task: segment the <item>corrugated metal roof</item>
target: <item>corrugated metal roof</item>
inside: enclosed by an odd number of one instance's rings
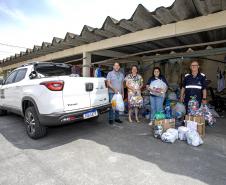
[[[119,36],[133,32],[180,21],[217,12],[219,11],[226,10],[226,0],[177,0],[169,7],[158,7],[155,11],[151,12],[142,5],[140,3],[130,19],[123,19],[119,21],[109,16],[105,20],[101,28],[93,28],[89,26],[85,25],[79,35],[72,33],[67,32],[64,38],[60,38],[54,37],[51,43],[43,42],[40,47],[36,45],[31,49],[27,49],[26,52],[20,52],[20,54],[16,54],[1,61],[0,60],[1,66],[6,66],[10,64],[15,63],[34,58],[58,51],[102,40],[113,37]],[[204,36],[200,34],[193,34],[193,36],[189,38],[185,36],[181,36],[180,38],[168,39],[163,40],[165,41],[156,41],[130,46],[116,48],[115,50],[128,53],[138,52],[142,50],[155,49],[161,47],[167,47],[167,45],[174,45],[183,44],[193,40],[196,42],[198,41],[202,42]],[[214,40],[218,40],[218,35],[214,34],[206,33],[208,37]],[[222,32],[225,33],[225,30]]]

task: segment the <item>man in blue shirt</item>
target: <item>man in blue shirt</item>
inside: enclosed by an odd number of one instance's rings
[[[101,66],[99,64],[95,71],[94,76],[95,77],[99,78],[103,76],[102,75]]]
[[[115,94],[120,93],[124,98],[124,86],[123,84],[124,80],[124,76],[122,72],[120,72],[120,64],[117,62],[115,62],[113,68],[113,70],[108,73],[107,77],[107,81],[109,89],[109,97],[110,103],[114,95]],[[113,124],[114,114],[115,116],[115,122],[122,123],[122,122],[119,118],[119,112],[117,111],[114,112],[112,109],[109,112],[109,124]]]
[[[188,108],[188,103],[191,97],[192,96],[196,96],[197,101],[199,102],[199,106],[202,104],[200,103],[206,104],[207,91],[206,89],[207,87],[206,78],[205,74],[199,72],[199,63],[195,60],[193,60],[190,66],[191,73],[185,75],[184,80],[182,86],[181,92],[180,101],[185,103],[186,108]]]

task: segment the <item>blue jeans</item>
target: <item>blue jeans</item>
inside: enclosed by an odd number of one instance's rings
[[[112,120],[114,120],[114,116],[116,120],[119,119],[119,112],[117,111],[115,111],[111,108],[109,112],[109,121]],[[114,95],[114,93],[109,93],[109,97],[110,103]]]
[[[150,96],[151,112],[150,116],[150,120],[152,121],[154,120],[154,116],[156,112],[163,111],[163,107],[164,97],[154,96]]]

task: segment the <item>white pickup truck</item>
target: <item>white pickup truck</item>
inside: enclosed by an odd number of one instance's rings
[[[35,63],[24,65],[12,71],[6,79],[0,86],[0,115],[5,115],[9,111],[23,116],[26,127],[27,134],[33,139],[37,139],[45,136],[47,132],[47,126],[66,124],[74,121],[92,118],[98,118],[99,114],[103,113],[109,110],[110,106],[109,101],[108,90],[106,86],[105,78],[99,78],[81,77],[71,74],[71,66],[63,63],[43,63],[35,62]]]

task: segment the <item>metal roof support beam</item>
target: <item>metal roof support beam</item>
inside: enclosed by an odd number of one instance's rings
[[[146,62],[153,61],[153,60],[157,61],[170,59],[181,58],[179,57],[188,58],[195,58],[207,56],[218,55],[225,54],[226,52],[226,47],[224,47],[222,48],[208,49],[196,51],[190,52],[177,53],[173,54],[156,55],[144,58],[143,61]]]
[[[101,61],[93,63],[94,64],[98,64],[105,63],[117,60],[124,58],[124,59],[129,58],[129,59],[136,56],[141,55],[153,53],[154,54],[161,53],[159,52],[174,51],[175,54],[175,51],[174,50],[180,49],[184,49],[188,48],[197,47],[209,46],[214,45],[226,43],[226,40],[222,40],[220,41],[216,41],[204,43],[196,44],[187,45],[171,47],[159,49],[152,50],[141,52],[136,53],[132,54],[125,55],[120,58],[119,57],[108,59]],[[144,60],[148,57],[143,56],[145,57],[140,58],[143,60]],[[172,57],[172,52],[171,55]]]
[[[159,61],[163,60],[179,58],[181,57],[186,58],[203,57],[207,56],[218,55],[225,54],[226,52],[226,47],[223,47],[221,48],[207,49],[190,52],[184,52],[172,54],[171,54],[153,55],[148,57],[144,57],[142,58],[142,62],[147,63],[153,63],[153,61]],[[107,59],[109,60],[100,61],[92,64],[99,64],[106,63],[110,64],[116,62],[114,61],[119,61],[123,59],[111,60],[113,59]],[[127,63],[131,63],[134,61],[129,61],[129,58],[127,62]]]
[[[126,55],[128,53],[123,53],[115,51],[109,50],[103,50],[99,51],[92,52],[92,54],[93,54],[101,56],[112,57],[119,57],[119,58]]]

